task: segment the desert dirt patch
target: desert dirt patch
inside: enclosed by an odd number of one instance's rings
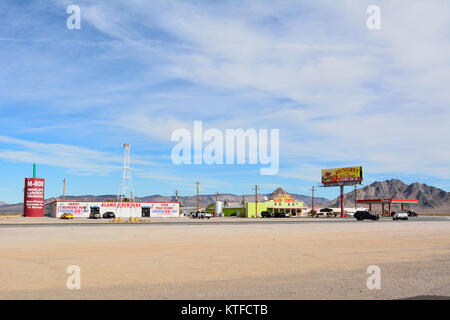
[[[395,298],[436,293],[449,295],[449,274],[441,269],[450,263],[450,222],[441,222],[325,223],[309,224],[187,225],[48,227],[4,228],[0,234],[0,298],[35,298],[48,299],[73,298],[102,299],[106,297],[117,299],[167,299],[176,298],[223,299],[284,298],[288,299],[329,298]],[[387,282],[381,291],[368,291],[365,286],[367,265],[380,265]],[[78,290],[66,290],[67,265],[77,265],[81,268],[82,288]]]

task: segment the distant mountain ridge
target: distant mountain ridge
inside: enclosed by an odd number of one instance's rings
[[[419,199],[418,205],[412,205],[411,208],[415,208],[424,212],[443,213],[450,213],[450,193],[438,188],[416,182],[408,185],[397,179],[382,181],[378,181],[357,190],[357,199],[392,198]],[[116,200],[118,195],[84,195],[82,196],[65,196],[66,200],[81,201],[97,201]],[[175,201],[175,196],[150,195],[152,196],[138,197],[135,200],[142,201],[150,201],[160,202]],[[0,213],[18,213],[23,211],[23,203],[13,204],[0,205]],[[315,207],[321,207],[325,206],[334,207],[339,207],[339,197],[332,201],[322,197],[315,197]],[[262,201],[266,198],[271,200],[281,194],[289,194],[281,187],[268,194],[258,194],[258,200]],[[179,196],[178,198],[184,207],[195,207],[197,199],[195,195],[191,196]],[[219,194],[218,199],[229,202],[242,202],[243,195],[227,194]],[[199,198],[200,207],[204,207],[216,201],[216,194],[210,195],[200,195]],[[309,206],[311,205],[311,196],[289,193],[292,197],[304,202]],[[354,206],[354,190],[345,194],[345,206]],[[244,196],[245,201],[250,202],[255,200],[255,194],[248,194]],[[46,199],[46,203],[54,200],[54,198]]]
[[[72,196],[65,196],[65,200],[72,201],[104,201],[111,200],[115,201],[117,199],[117,195],[100,195],[96,196],[94,195]],[[152,196],[136,197],[136,201],[163,202],[176,201],[175,196],[150,195]],[[11,204],[0,207],[0,213],[23,212],[23,203],[16,204]],[[192,196],[179,196],[178,198],[184,207],[195,207],[197,199],[196,195]],[[241,202],[243,197],[242,195],[238,195],[225,193],[223,194],[219,194],[218,198],[223,201],[232,202]],[[205,207],[216,201],[216,194],[210,195],[199,195],[199,201],[200,207]],[[272,199],[280,194],[289,194],[281,188],[278,188],[269,194],[258,194],[258,201],[264,201],[265,198]],[[311,204],[311,197],[303,195],[290,193],[292,197],[309,205]],[[328,203],[330,200],[326,198],[319,197],[315,197],[315,204],[319,205]],[[245,201],[250,202],[255,200],[255,194],[248,194],[244,196]],[[53,201],[55,198],[45,199],[46,203]]]
[[[408,207],[415,208],[427,211],[433,210],[437,212],[443,211],[450,212],[450,193],[438,188],[424,184],[416,182],[409,185],[398,179],[390,179],[382,182],[378,181],[357,190],[357,199],[360,200],[367,199],[390,198],[415,199],[419,201],[417,205],[405,206]],[[345,206],[354,206],[355,197],[354,190],[345,194]],[[328,206],[335,207],[339,207],[339,197],[328,203]]]

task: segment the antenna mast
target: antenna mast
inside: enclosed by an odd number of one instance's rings
[[[124,144],[123,147],[124,151],[123,162],[123,169],[120,188],[118,195],[118,201],[117,205],[119,214],[118,213],[119,218],[121,216],[120,212],[123,207],[129,204],[131,212],[133,213],[132,216],[134,216],[135,206],[135,200],[133,187],[131,174],[130,161],[130,144]]]

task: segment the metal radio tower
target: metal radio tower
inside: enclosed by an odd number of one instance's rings
[[[118,202],[117,206],[118,206],[119,217],[121,216],[120,214],[121,208],[129,206],[132,211],[132,216],[135,216],[134,212],[135,210],[135,200],[133,187],[131,174],[130,161],[130,144],[124,144],[123,170],[122,175],[120,189],[118,195]]]

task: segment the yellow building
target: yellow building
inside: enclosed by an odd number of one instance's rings
[[[258,202],[257,207],[255,202],[248,202],[246,205],[246,213],[247,217],[255,217],[256,207],[258,212],[256,216],[261,217],[261,211],[268,211],[275,214],[278,213],[288,213],[292,216],[297,216],[302,215],[303,202],[291,197],[289,194],[279,194],[273,199],[268,201],[262,202]]]

